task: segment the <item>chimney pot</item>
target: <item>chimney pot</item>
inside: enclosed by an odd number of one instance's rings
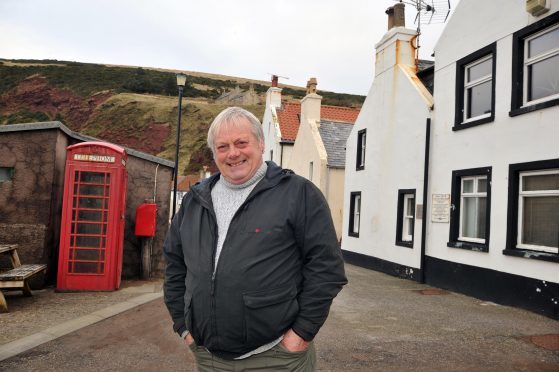
[[[405,27],[405,3],[398,3],[393,6],[388,8],[385,13],[388,15],[388,31],[394,27]]]
[[[394,10],[394,27],[405,27],[405,4],[403,3],[398,3],[393,6]]]
[[[307,94],[316,93],[317,89],[317,79],[313,77],[312,79],[311,77],[307,83]]]
[[[272,87],[278,87],[278,76],[276,75],[272,75]]]

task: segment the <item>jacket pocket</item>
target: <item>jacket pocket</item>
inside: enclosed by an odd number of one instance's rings
[[[298,311],[298,304],[296,298],[297,290],[294,285],[286,286],[266,291],[262,291],[246,293],[243,296],[245,307],[245,316],[246,340],[247,344],[257,347],[278,337],[291,325]]]

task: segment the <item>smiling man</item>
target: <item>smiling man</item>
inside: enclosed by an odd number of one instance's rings
[[[264,162],[262,156],[264,148],[262,127],[257,118],[245,109],[233,107],[221,112],[211,124],[208,134],[208,143],[220,172],[194,186],[184,199],[180,209],[173,219],[164,247],[166,261],[165,288],[165,301],[174,323],[174,328],[195,355],[199,371],[264,370],[315,371],[316,358],[313,339],[325,321],[333,299],[347,281],[329,209],[321,192],[309,181],[277,166],[272,162]]]

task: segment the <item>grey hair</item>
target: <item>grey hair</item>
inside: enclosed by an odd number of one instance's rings
[[[240,107],[229,107],[220,112],[210,125],[207,137],[207,144],[214,154],[215,148],[214,149],[215,141],[215,137],[219,130],[225,125],[229,125],[238,126],[241,122],[242,119],[248,120],[251,126],[251,133],[255,136],[259,143],[264,144],[264,135],[261,123],[254,114]]]

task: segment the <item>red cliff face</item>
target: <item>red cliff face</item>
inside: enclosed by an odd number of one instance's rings
[[[36,112],[41,112],[45,114],[52,120],[58,119],[56,116],[64,118],[64,123],[72,129],[79,131],[81,127],[85,124],[97,106],[108,99],[114,93],[108,92],[104,92],[93,95],[89,97],[80,97],[69,90],[54,88],[49,85],[47,79],[39,75],[33,75],[24,80],[15,88],[0,96],[0,115],[7,116],[23,111]]]

